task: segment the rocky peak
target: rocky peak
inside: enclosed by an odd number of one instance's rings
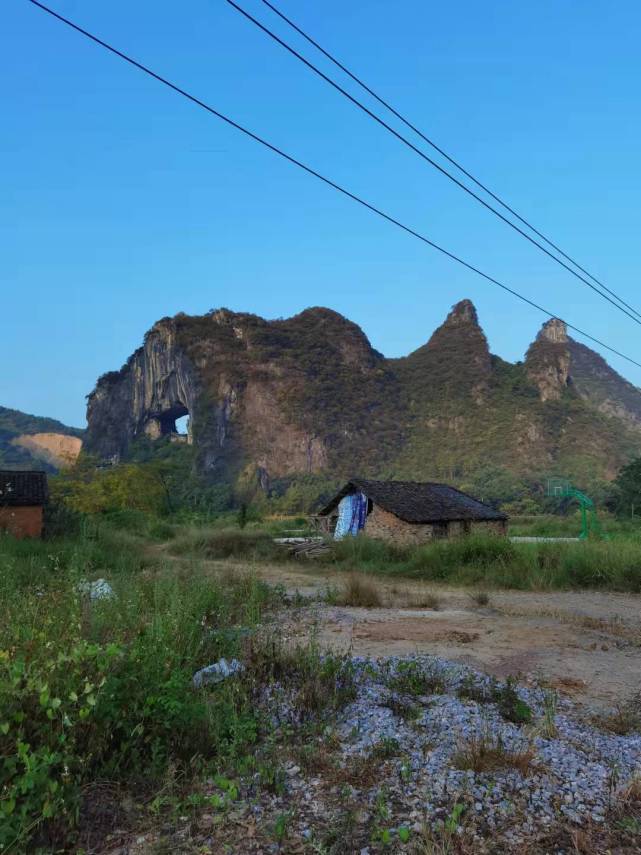
[[[375,350],[364,332],[359,326],[334,310],[322,307],[310,307],[291,318],[273,323],[294,342],[317,339],[323,342],[328,360],[366,368],[370,368],[382,361],[382,355]]]
[[[465,299],[455,305],[442,324],[433,334],[427,343],[399,362],[399,369],[411,379],[414,399],[439,399],[445,396],[461,398],[471,396],[477,403],[481,403],[492,371],[492,362],[487,340],[478,320],[476,309],[470,300]]]
[[[567,325],[561,319],[553,318],[544,324],[538,334],[536,339],[530,346],[526,355],[525,366],[529,379],[538,388],[541,401],[556,400],[560,399],[565,389],[571,385],[570,369],[571,365],[570,352],[568,347],[570,340],[567,334]]]
[[[484,333],[479,324],[477,312],[474,305],[468,298],[455,304],[443,323],[434,333],[426,346],[431,349],[447,346],[448,349],[453,347],[463,352],[474,353],[476,357],[475,362],[481,359],[488,362],[488,369],[490,359],[488,343]]]
[[[210,317],[213,322],[221,326],[230,325],[235,321],[235,313],[228,309],[224,308],[211,310],[209,314]]]
[[[467,299],[463,299],[454,305],[449,313],[443,326],[459,326],[464,324],[468,324],[479,327],[478,315],[475,307],[471,300]]]
[[[566,344],[569,340],[567,330],[567,324],[563,321],[557,318],[552,318],[544,324],[538,334],[537,339],[541,341],[548,341],[554,344]]]

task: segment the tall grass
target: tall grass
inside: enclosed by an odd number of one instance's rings
[[[567,515],[556,515],[548,514],[516,516],[510,518],[509,533],[513,536],[556,537],[578,537],[581,531],[581,520],[580,511]],[[623,537],[641,544],[641,519],[624,519],[615,517],[607,513],[599,512],[598,516],[602,529],[612,538]]]
[[[513,543],[506,538],[474,536],[450,540],[441,540],[419,547],[401,547],[359,536],[345,539],[337,544],[330,559],[338,569],[402,576],[409,578],[469,585],[479,585],[527,590],[589,588],[641,592],[641,545],[632,539],[618,538],[607,541],[556,543]]]
[[[331,563],[336,569],[484,587],[502,587],[525,590],[589,588],[641,592],[641,541],[634,528],[629,533],[611,537],[608,541],[515,543],[507,538],[478,535],[447,540],[437,540],[422,546],[403,546],[366,537],[346,538],[333,544],[332,551],[318,561]],[[292,559],[273,539],[272,534],[260,529],[210,528],[192,528],[187,534],[174,538],[169,548],[171,554],[213,559],[230,559],[279,562]]]
[[[264,531],[241,530],[237,528],[203,528],[193,530],[175,540],[170,547],[170,553],[174,555],[188,555],[210,559],[243,558],[257,560],[283,560],[287,555],[287,551],[274,542],[273,536]]]

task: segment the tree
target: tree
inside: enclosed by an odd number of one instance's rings
[[[617,514],[621,516],[641,516],[641,456],[621,469],[617,478],[614,483],[615,493],[614,503]]]
[[[99,513],[109,511],[131,509],[158,513],[166,507],[166,489],[158,474],[150,467],[139,464],[124,464],[103,469],[95,467],[95,461],[85,457],[74,467],[65,471],[50,480],[52,499],[60,501],[73,510],[83,513]]]

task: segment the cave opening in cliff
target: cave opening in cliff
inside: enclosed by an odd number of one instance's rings
[[[160,425],[161,436],[174,435],[188,436],[189,431],[189,425],[190,415],[188,410],[182,403],[178,402],[169,409],[160,414],[158,418]]]

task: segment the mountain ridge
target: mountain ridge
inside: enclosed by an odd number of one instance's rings
[[[0,406],[0,468],[11,469],[43,469],[52,472],[63,466],[72,464],[79,454],[84,434],[84,429],[70,427],[55,419],[31,415],[18,410]]]
[[[122,460],[139,439],[172,438],[175,419],[189,413],[197,470],[212,480],[233,481],[250,473],[262,483],[300,473],[322,473],[340,478],[356,472],[370,476],[459,481],[489,465],[521,475],[563,474],[575,478],[611,479],[631,456],[641,453],[641,392],[612,369],[602,357],[568,336],[565,324],[557,318],[546,322],[521,362],[510,363],[492,354],[472,301],[460,300],[425,344],[403,357],[388,359],[373,348],[362,328],[331,309],[315,306],[289,318],[270,321],[253,314],[217,309],[201,316],[178,315],[158,321],[146,334],[143,343],[119,371],[103,375],[88,398],[86,449],[104,459]]]

